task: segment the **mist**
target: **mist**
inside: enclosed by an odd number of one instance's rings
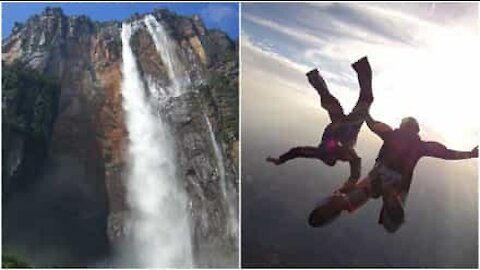
[[[187,207],[187,197],[177,176],[174,146],[167,124],[163,122],[160,116],[156,114],[153,105],[154,99],[149,102],[147,98],[133,52],[130,46],[130,38],[132,34],[132,25],[124,23],[122,27],[122,35],[123,77],[122,92],[126,114],[127,127],[129,134],[129,152],[128,199],[131,210],[131,216],[126,225],[131,231],[131,252],[134,258],[130,263],[138,267],[192,267],[192,252],[189,217]],[[174,85],[174,93],[178,93],[177,85]],[[152,16],[151,20],[155,20]]]

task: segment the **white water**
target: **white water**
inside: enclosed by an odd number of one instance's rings
[[[145,24],[154,42],[157,51],[160,55],[167,69],[168,76],[171,81],[170,90],[172,96],[178,96],[182,94],[182,90],[188,85],[190,84],[189,78],[183,68],[182,69],[183,65],[177,56],[176,49],[176,43],[171,40],[165,30],[163,26],[151,15],[146,15],[144,19]]]
[[[124,108],[126,112],[126,120],[129,141],[128,156],[129,165],[128,184],[128,198],[132,213],[131,219],[129,220],[132,232],[133,247],[130,251],[138,267],[192,267],[192,248],[187,205],[187,196],[176,175],[176,162],[171,139],[166,125],[161,118],[155,115],[153,105],[146,98],[144,85],[140,76],[130,44],[132,25],[125,22],[122,26],[122,43],[123,71],[122,91]],[[161,58],[166,62],[170,58]],[[179,85],[173,88],[179,90]]]
[[[235,193],[231,185],[227,183],[226,178],[225,169],[225,165],[222,152],[220,147],[217,141],[210,121],[208,117],[204,115],[209,131],[211,141],[213,145],[215,157],[217,162],[217,166],[219,170],[220,182],[221,191],[222,191],[223,200],[226,205],[227,214],[228,218],[228,232],[229,236],[234,238],[237,243],[238,239],[238,212],[236,207],[236,201],[234,198]]]

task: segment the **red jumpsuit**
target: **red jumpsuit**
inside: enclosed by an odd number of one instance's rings
[[[357,184],[361,187],[367,187],[370,196],[375,198],[381,196],[384,202],[380,213],[379,222],[390,232],[396,231],[404,221],[404,204],[410,188],[414,169],[418,161],[423,157],[434,157],[449,160],[454,160],[478,157],[478,151],[457,151],[448,149],[443,145],[437,142],[430,142],[421,140],[417,133],[410,130],[401,128],[393,130],[386,124],[376,121],[368,117],[366,122],[370,129],[380,137],[384,142],[380,150],[374,167],[366,180],[366,184],[362,183]],[[365,201],[359,200],[353,203],[353,208],[358,208],[369,199],[365,198]]]

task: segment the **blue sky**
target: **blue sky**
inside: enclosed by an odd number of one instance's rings
[[[28,17],[32,15],[41,13],[47,6],[61,7],[66,15],[86,15],[95,20],[99,21],[122,20],[127,18],[136,12],[141,14],[149,12],[156,8],[167,8],[181,15],[190,15],[197,14],[202,17],[207,27],[220,29],[228,33],[231,38],[238,39],[239,32],[238,19],[238,14],[239,8],[237,3],[47,3],[2,3],[2,38],[8,37],[15,21],[21,22],[25,22]]]
[[[463,147],[476,144],[478,136],[478,120],[472,115],[478,115],[477,103],[479,99],[480,79],[478,75],[478,63],[480,59],[480,34],[479,3],[288,3],[242,3],[242,65],[246,69],[245,59],[251,59],[250,69],[267,74],[266,85],[278,78],[286,87],[305,95],[307,104],[317,100],[315,94],[306,82],[304,74],[312,68],[319,68],[331,90],[341,101],[346,112],[350,111],[358,96],[358,82],[350,64],[364,55],[368,56],[374,72],[374,90],[375,100],[371,111],[372,115],[396,127],[401,119],[408,115],[416,117],[425,128],[429,128],[442,135],[444,140],[452,146]],[[259,87],[262,81],[256,80]]]

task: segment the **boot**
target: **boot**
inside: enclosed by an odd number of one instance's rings
[[[344,194],[337,193],[326,198],[320,202],[314,210],[310,213],[308,222],[310,226],[314,227],[318,227],[323,226],[331,222],[340,216],[341,212],[347,209],[348,203]]]
[[[369,62],[367,57],[366,56],[361,58],[351,65],[354,70],[355,70],[357,74],[362,73],[370,73],[371,75],[371,70]]]
[[[354,70],[356,71],[361,91],[361,95],[359,100],[361,100],[365,102],[372,102],[373,100],[372,87],[372,71],[369,63],[367,57],[363,57],[356,62],[351,65]]]
[[[318,70],[316,69],[314,69],[306,73],[306,75],[310,84],[316,89],[319,91],[324,91],[328,90],[327,86],[322,76],[320,75]]]

